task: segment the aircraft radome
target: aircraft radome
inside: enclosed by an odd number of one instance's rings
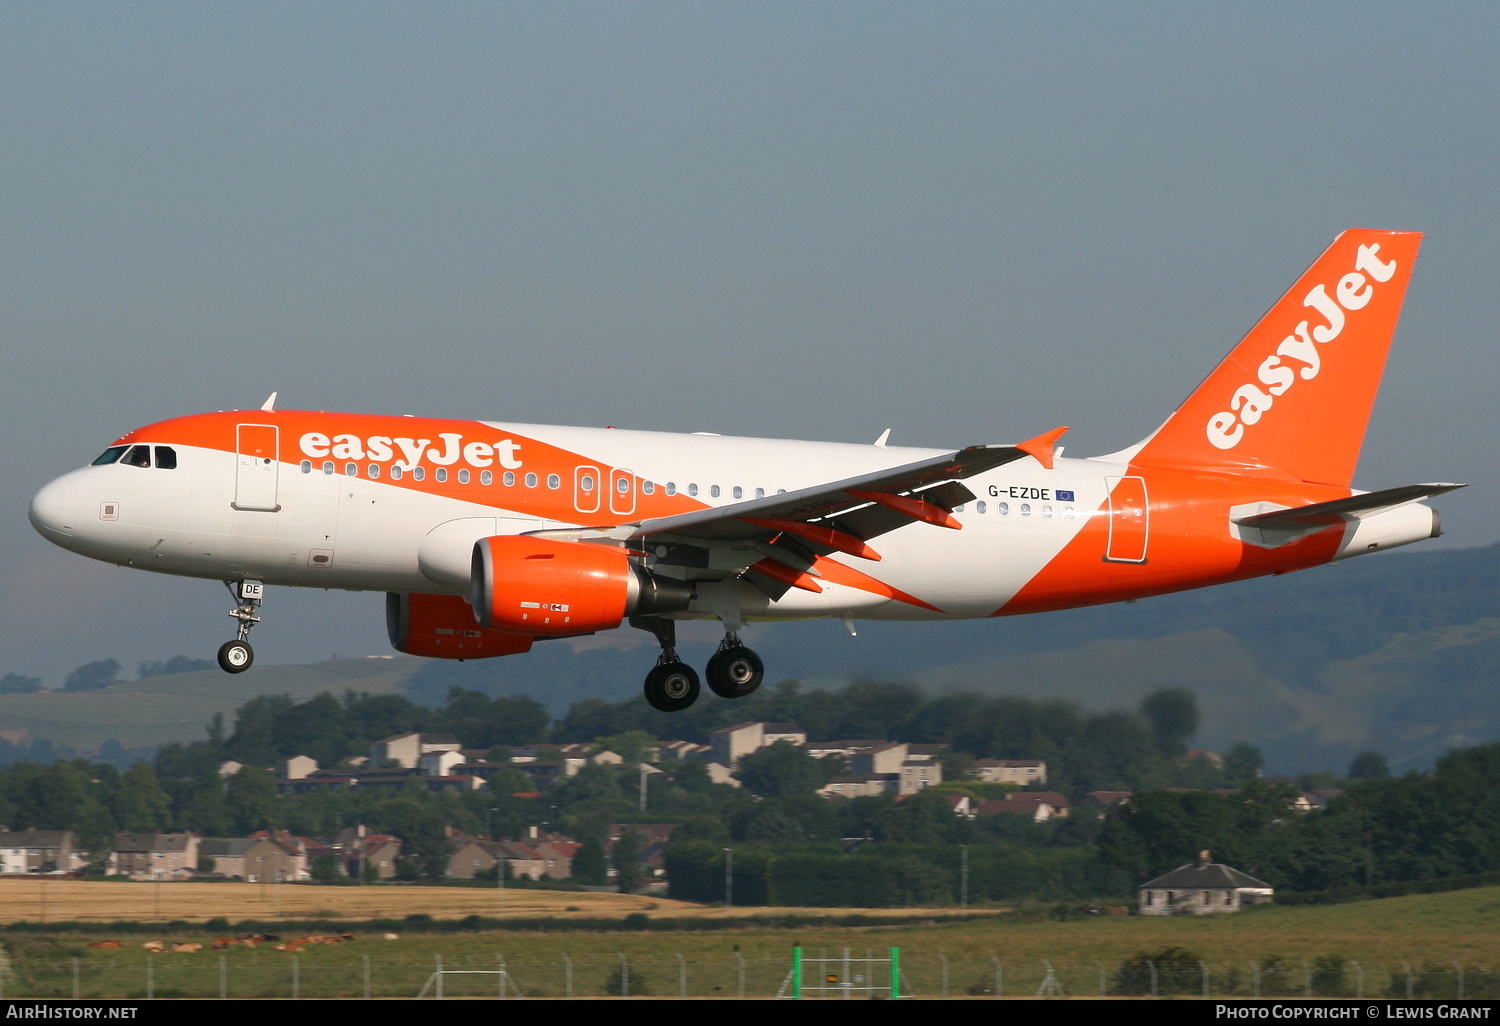
[[[282,410],[270,399],[259,410],[188,415],[139,428],[116,439],[89,465],[48,483],[32,500],[29,519],[46,539],[84,556],[139,569],[226,582],[239,632],[218,651],[224,670],[242,672],[254,658],[248,640],[268,585],[386,591],[389,634],[397,650],[427,657],[466,659],[524,653],[536,639],[586,635],[628,623],[654,633],[662,654],[645,679],[645,697],[658,710],[683,709],[699,696],[699,677],[675,652],[675,622],[685,618],[717,618],[726,633],[705,671],[709,688],[727,699],[751,694],[763,679],[762,661],[738,639],[744,621],[815,618],[926,620],[1004,616],[1131,599],[1298,569],[1415,542],[1439,534],[1438,515],[1420,501],[1460,485],[1419,484],[1368,492],[1352,490],[1351,478],[1420,242],[1418,233],[1351,229],[1341,234],[1161,427],[1141,443],[1100,457],[1061,458],[1061,426],[1020,443],[939,450],[803,441]]]

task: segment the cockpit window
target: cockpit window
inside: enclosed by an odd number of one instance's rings
[[[150,453],[150,447],[145,445],[134,445],[127,451],[121,461],[126,465],[144,468],[149,468],[151,464]]]
[[[128,447],[126,446],[113,446],[108,448],[93,461],[91,465],[96,466],[108,465],[117,462]]]
[[[177,455],[174,448],[167,446],[154,446],[155,464],[157,469],[172,470],[177,469]]]

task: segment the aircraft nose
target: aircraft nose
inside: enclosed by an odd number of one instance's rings
[[[76,488],[74,482],[65,477],[52,481],[36,493],[29,507],[29,519],[36,530],[50,541],[65,547],[72,537],[76,515]]]

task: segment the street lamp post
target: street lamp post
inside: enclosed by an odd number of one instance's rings
[[[966,911],[968,907],[968,866],[967,845],[961,845],[961,910]]]
[[[726,847],[722,849],[726,853],[725,870],[725,907],[727,911],[732,908],[732,849]]]

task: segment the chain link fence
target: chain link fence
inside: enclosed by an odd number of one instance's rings
[[[635,957],[626,949],[610,957],[519,957],[457,945],[452,952],[421,959],[341,952],[289,954],[274,951],[85,955],[52,962],[11,956],[0,972],[0,998],[140,999],[145,998],[397,998],[488,999],[636,997],[762,999],[787,994],[792,958],[647,956]],[[963,956],[907,949],[900,952],[901,996],[920,999],[1081,998],[1112,996],[1203,998],[1301,998],[1306,997],[1468,999],[1500,998],[1500,967],[1430,960],[1368,963],[1336,958],[1229,962],[1196,959],[1168,950],[1159,959],[1140,956],[1118,963]],[[889,956],[889,948],[805,948],[807,958],[876,962]],[[853,999],[869,995],[839,988],[838,980],[825,980],[820,996]]]

